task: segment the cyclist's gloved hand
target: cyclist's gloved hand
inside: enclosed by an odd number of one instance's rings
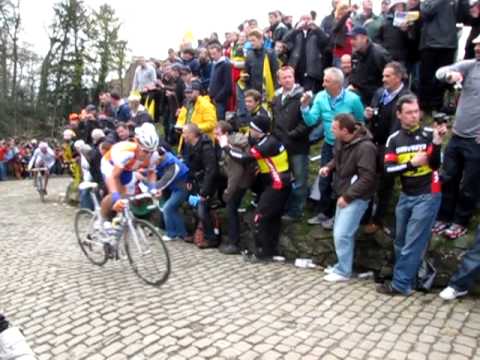
[[[124,210],[125,206],[125,202],[121,200],[117,200],[113,205],[112,210],[116,212],[120,212]]]
[[[193,207],[197,207],[197,206],[200,201],[200,196],[198,195],[190,195],[188,199],[188,201],[189,205]]]

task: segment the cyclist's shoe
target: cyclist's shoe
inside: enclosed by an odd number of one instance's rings
[[[109,243],[104,243],[104,250],[106,254],[108,260],[109,259],[115,259],[116,257],[116,252],[113,246]]]
[[[46,189],[44,189],[43,192],[46,197],[48,194]]]

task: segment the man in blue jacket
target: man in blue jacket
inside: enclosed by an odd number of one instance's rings
[[[335,140],[335,136],[332,130],[332,126],[333,120],[337,114],[344,113],[352,114],[357,121],[363,122],[364,118],[364,107],[359,96],[350,90],[343,88],[344,76],[341,70],[334,68],[327,68],[324,73],[323,87],[326,89],[318,93],[315,97],[311,106],[312,95],[305,93],[301,100],[301,109],[304,121],[307,126],[314,126],[322,122],[324,131],[325,141],[322,148],[321,157],[321,167],[325,166],[333,157],[333,152]],[[325,229],[333,229],[333,219],[334,203],[332,200],[331,174],[328,176],[320,178],[319,184],[321,196],[319,207],[319,215],[308,220],[308,224],[321,224]]]

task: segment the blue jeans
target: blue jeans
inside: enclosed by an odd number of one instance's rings
[[[247,115],[247,110],[245,104],[244,89],[243,91],[237,83],[236,88],[236,102],[237,112],[237,116],[242,117]]]
[[[369,201],[367,200],[357,199],[348,204],[348,206],[344,208],[336,207],[335,219],[333,232],[336,255],[337,255],[337,262],[333,269],[334,272],[345,277],[351,277],[352,273],[354,254],[354,236],[359,226],[362,217],[368,207]]]
[[[80,208],[84,208],[89,209],[93,211],[94,210],[94,206],[93,201],[91,197],[91,190],[80,190],[79,196],[80,200]]]
[[[294,217],[298,217],[302,216],[303,211],[308,192],[308,166],[309,158],[307,154],[298,154],[289,156],[290,168],[293,174],[295,180],[292,185],[292,193],[291,191],[287,207],[287,211],[288,215]]]
[[[395,253],[395,264],[392,284],[395,289],[406,295],[410,294],[415,284],[416,276],[431,238],[431,231],[439,209],[441,201],[441,193],[431,193],[415,196],[411,196],[401,193],[396,209],[396,235],[394,243]]]
[[[463,257],[462,262],[458,270],[452,277],[450,281],[449,285],[458,291],[468,291],[471,286],[476,279],[480,276],[480,226],[478,226],[473,246],[467,251]]]
[[[172,237],[170,238],[179,237],[184,238],[187,234],[183,217],[179,211],[179,209],[183,202],[185,202],[188,196],[188,191],[181,189],[177,189],[172,191],[169,197],[164,204],[162,208],[163,215],[167,236]]]
[[[6,172],[6,162],[2,162],[4,161],[0,162],[0,181],[5,180],[6,180],[7,175]]]

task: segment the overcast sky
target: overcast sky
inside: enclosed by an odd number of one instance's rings
[[[122,23],[122,37],[127,40],[133,55],[141,55],[149,57],[164,58],[169,47],[177,48],[186,31],[192,31],[195,37],[201,38],[206,37],[214,31],[223,34],[227,31],[236,29],[241,22],[248,18],[257,18],[261,27],[268,26],[268,11],[277,9],[294,16],[294,20],[304,13],[315,10],[321,18],[330,12],[331,0],[234,0],[118,0],[84,0],[85,4],[92,8],[98,8],[101,4],[108,3],[114,8]],[[53,16],[52,7],[56,0],[21,0],[21,14],[23,18],[23,28],[22,39],[33,45],[33,49],[41,55],[45,54],[48,49],[48,39],[46,30]],[[380,0],[373,0],[378,4]]]

